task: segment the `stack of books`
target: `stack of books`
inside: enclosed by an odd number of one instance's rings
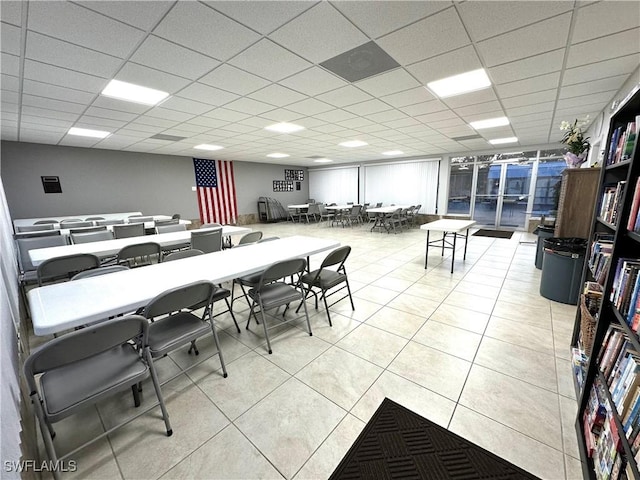
[[[604,186],[600,207],[599,216],[604,221],[613,225],[617,225],[617,223],[622,204],[622,202],[626,181],[620,181],[614,186]]]
[[[635,120],[617,128],[613,132],[609,146],[607,165],[612,165],[623,161],[628,160],[632,157],[635,146],[638,136],[638,129],[640,126],[640,115]]]
[[[610,299],[611,303],[615,306],[620,314],[633,331],[637,333],[640,322],[640,259],[621,258],[618,261],[615,273]]]
[[[602,235],[596,239],[591,245],[590,258],[589,256],[588,264],[595,281],[601,285],[603,285],[610,266],[611,254],[613,247],[613,235]]]
[[[635,187],[633,197],[631,209],[627,225],[627,231],[640,232],[640,177],[638,177]]]

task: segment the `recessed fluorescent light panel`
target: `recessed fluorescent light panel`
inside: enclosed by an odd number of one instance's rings
[[[368,145],[368,143],[363,141],[358,140],[354,140],[350,141],[346,141],[338,144],[341,146],[351,148],[359,147]]]
[[[507,117],[499,117],[495,118],[489,119],[471,122],[470,121],[469,125],[476,130],[491,128],[500,126],[504,126],[509,125],[509,121]]]
[[[391,151],[382,152],[383,155],[391,156],[400,155],[401,155],[405,152],[398,150],[389,150]]]
[[[100,93],[103,95],[109,97],[140,104],[151,105],[157,105],[168,97],[169,93],[129,83],[116,80],[111,80],[105,89]]]
[[[445,98],[483,89],[489,87],[491,83],[484,69],[475,70],[427,83],[427,88],[436,95],[441,98]]]
[[[304,130],[304,127],[297,125],[285,122],[280,122],[282,123],[275,124],[265,127],[265,129],[271,131],[279,133],[291,133],[299,131]]]
[[[72,135],[89,137],[98,138],[104,138],[110,135],[112,132],[87,129],[73,127],[69,129],[68,134]]]
[[[319,159],[315,159],[314,162],[317,163],[329,163],[333,161],[333,160],[325,158],[321,158]]]
[[[489,140],[489,143],[495,145],[501,144],[514,143],[518,142],[518,138],[516,137],[509,137],[505,138],[502,138]]]
[[[202,144],[192,147],[195,149],[213,151],[223,149],[224,147],[216,145],[206,144]]]
[[[272,154],[268,154],[265,156],[272,158],[285,158],[290,156],[289,154],[281,153],[270,153]]]

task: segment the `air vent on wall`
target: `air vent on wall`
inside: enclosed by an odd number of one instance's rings
[[[161,134],[157,134],[150,137],[149,138],[151,139],[169,141],[175,142],[183,140],[187,138],[187,137],[176,136],[172,135]]]
[[[474,135],[469,135],[457,137],[452,137],[451,140],[458,141],[463,141],[480,139],[482,138],[481,136],[477,134],[472,134]]]
[[[321,63],[321,66],[350,82],[355,82],[399,67],[399,64],[373,41],[371,41],[353,49],[336,56]]]

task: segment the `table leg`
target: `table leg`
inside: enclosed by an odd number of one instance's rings
[[[465,241],[464,254],[463,259],[466,260],[467,246],[469,233],[469,229],[466,230]]]
[[[427,230],[427,237],[426,246],[425,263],[425,270],[427,267],[428,254],[429,246],[429,230]]]
[[[445,245],[447,232],[443,232],[442,243],[442,249],[441,256],[444,256]]]
[[[456,232],[453,232],[453,242],[452,255],[451,270],[451,274],[453,273],[455,257],[456,242],[457,234]]]

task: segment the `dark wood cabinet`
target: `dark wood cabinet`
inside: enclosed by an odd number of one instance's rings
[[[558,237],[570,237],[589,238],[592,222],[592,218],[599,186],[600,168],[568,169],[563,171],[554,236]]]

